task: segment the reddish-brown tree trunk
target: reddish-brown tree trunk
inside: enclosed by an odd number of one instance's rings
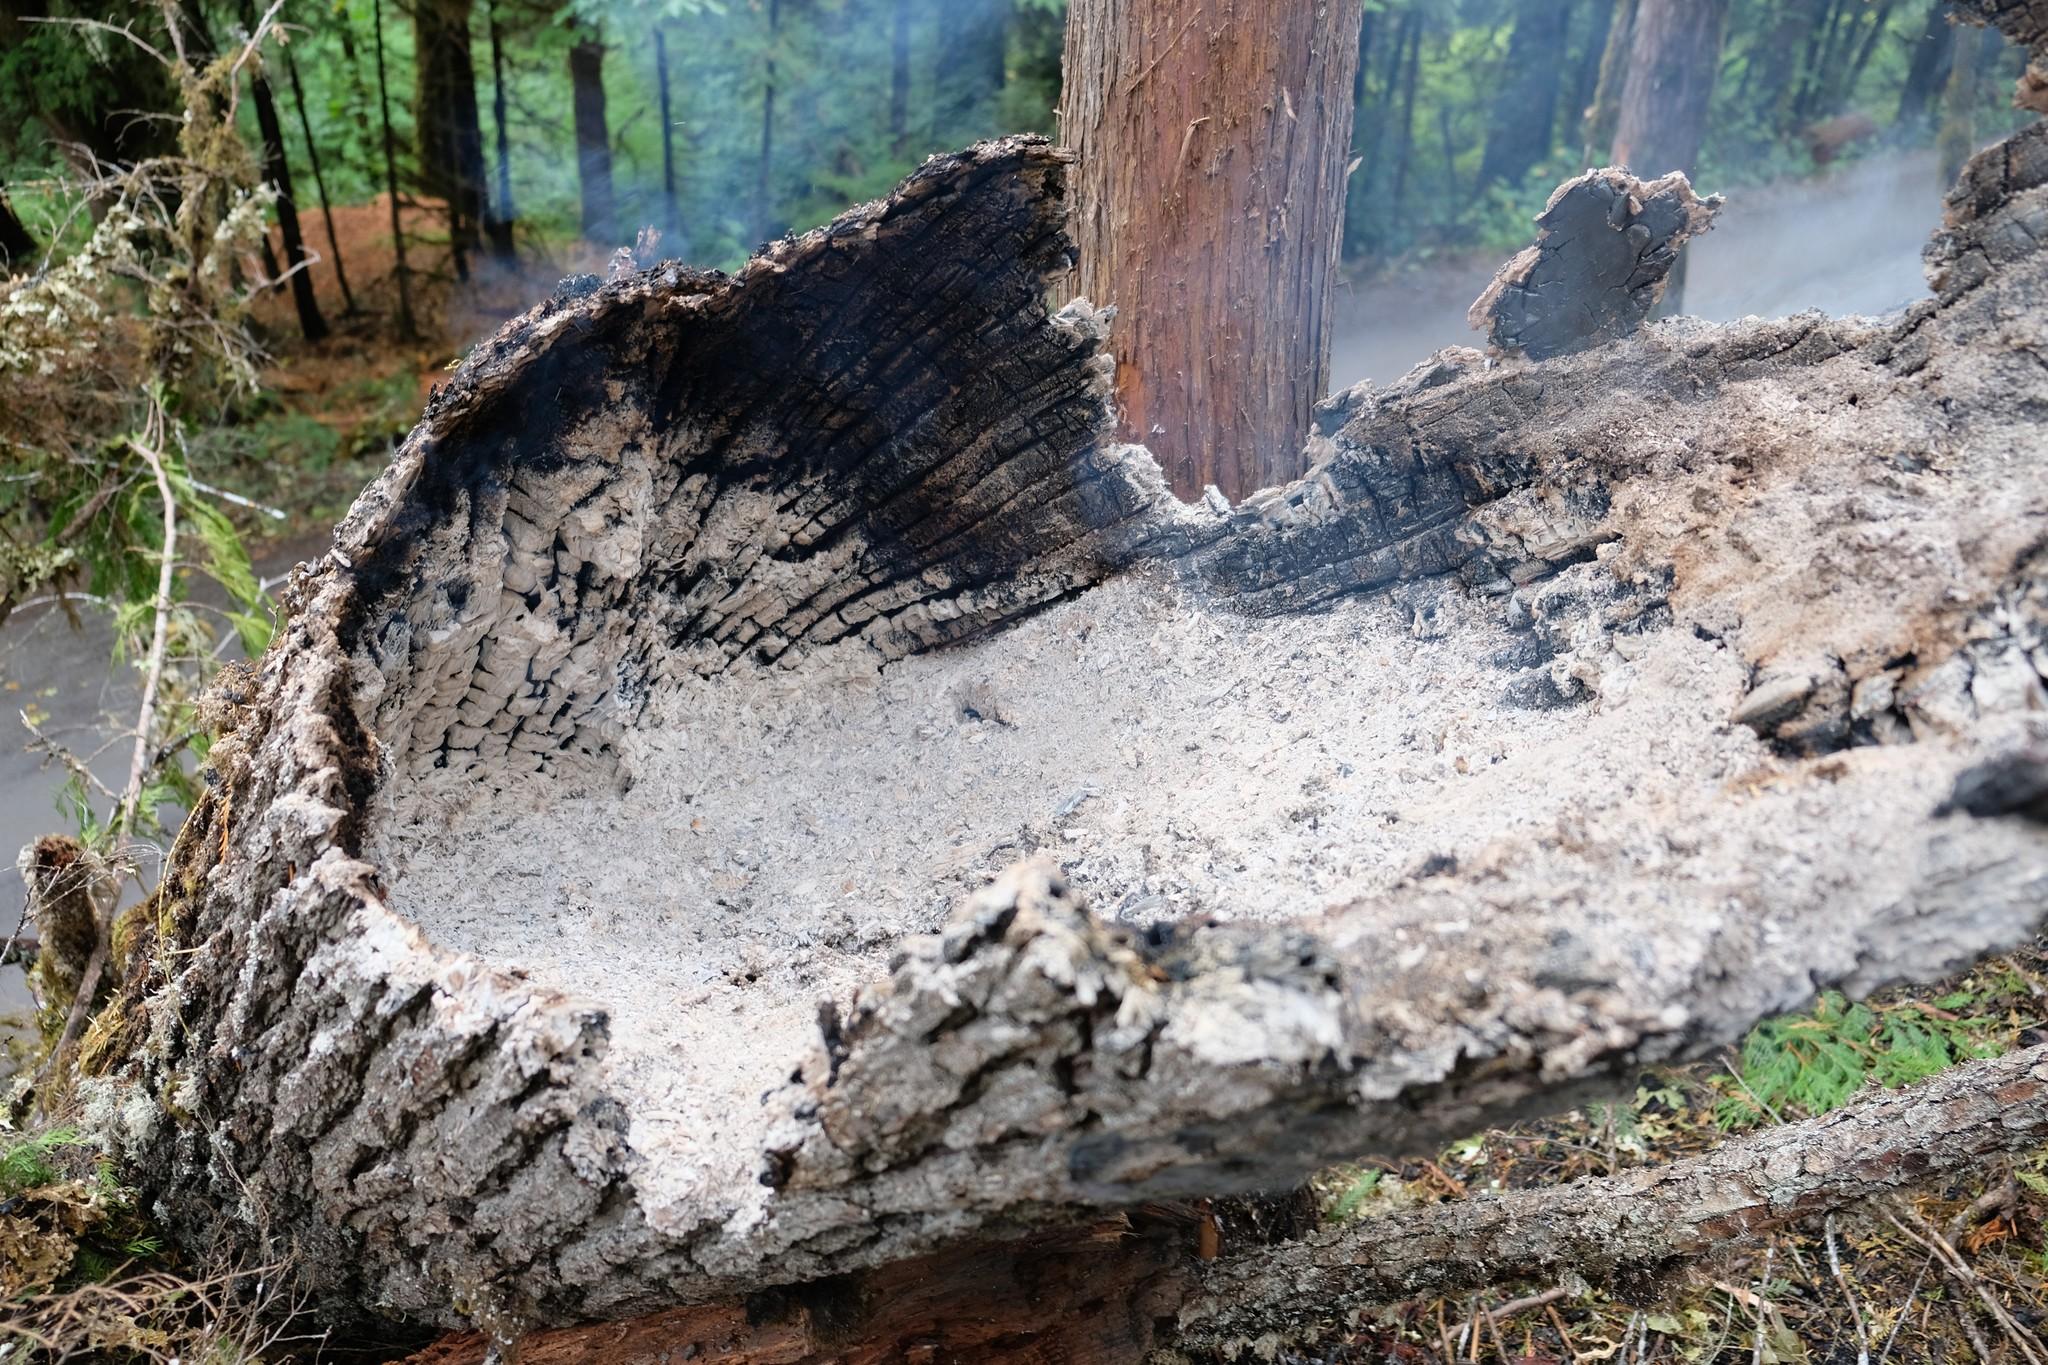
[[[1124,435],[1151,448],[1183,498],[1212,483],[1234,498],[1300,474],[1313,404],[1326,387],[1332,281],[1338,260],[1360,17],[1359,0],[1075,0],[1069,13],[1061,110],[1062,134],[1078,154],[1072,229],[1080,254],[1071,292],[1120,311],[1111,330]]]
[[[1629,68],[1622,97],[1610,160],[1650,179],[1674,170],[1695,173],[1717,72],[1729,0],[1642,0],[1634,23]]]

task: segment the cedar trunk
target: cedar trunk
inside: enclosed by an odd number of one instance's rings
[[[1073,229],[1080,257],[1070,293],[1119,309],[1113,332],[1121,432],[1156,453],[1177,493],[1190,498],[1212,483],[1234,498],[1301,473],[1312,406],[1326,386],[1333,278],[1338,261],[1360,16],[1358,0],[1312,5],[1266,0],[1079,0],[1070,10],[1060,117],[1063,136],[1076,152]]]

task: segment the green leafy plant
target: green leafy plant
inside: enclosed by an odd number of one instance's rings
[[[1816,1115],[1840,1106],[1871,1081],[1889,1087],[1908,1085],[1966,1059],[1998,1055],[2004,1048],[2001,1036],[2011,1028],[2006,1020],[1955,1014],[1975,1004],[1975,996],[1962,991],[1929,1004],[1910,1002],[1878,1007],[1848,1001],[1838,992],[1826,992],[1808,1014],[1781,1017],[1759,1024],[1745,1039],[1734,1071],[1712,1078],[1724,1095],[1715,1106],[1715,1120],[1724,1131],[1749,1127],[1771,1119]]]

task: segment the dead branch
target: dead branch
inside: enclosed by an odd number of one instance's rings
[[[1938,1181],[2000,1155],[2023,1151],[2048,1141],[2048,1045],[1965,1064],[1910,1089],[1868,1096],[1826,1116],[1765,1129],[1701,1157],[1614,1176],[1358,1220],[1289,1244],[1203,1268],[1199,1293],[1180,1310],[1181,1341],[1201,1344],[1295,1327],[1311,1334],[1366,1306],[1475,1288],[1498,1281],[1564,1274],[1648,1297],[1680,1269],[1797,1224],[1907,1187]]]

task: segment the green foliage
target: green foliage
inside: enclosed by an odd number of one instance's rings
[[[1769,1120],[1815,1115],[1839,1107],[1870,1082],[1889,1087],[1905,1086],[1967,1059],[1998,1055],[2011,1026],[2006,1020],[1954,1014],[1975,1004],[1976,996],[1959,992],[1931,1005],[1914,1002],[1875,1008],[1828,991],[1805,1015],[1786,1016],[1759,1024],[1744,1041],[1735,1072],[1713,1078],[1724,1095],[1715,1108],[1716,1123],[1725,1130],[1740,1129]]]
[[[46,1131],[15,1139],[0,1147],[0,1196],[12,1196],[59,1180],[59,1173],[51,1163],[54,1152],[79,1142],[79,1134],[72,1128],[53,1128]]]
[[[1342,1222],[1356,1216],[1362,1207],[1380,1188],[1384,1172],[1376,1167],[1362,1169],[1347,1183],[1329,1209],[1326,1216],[1329,1222]]]

